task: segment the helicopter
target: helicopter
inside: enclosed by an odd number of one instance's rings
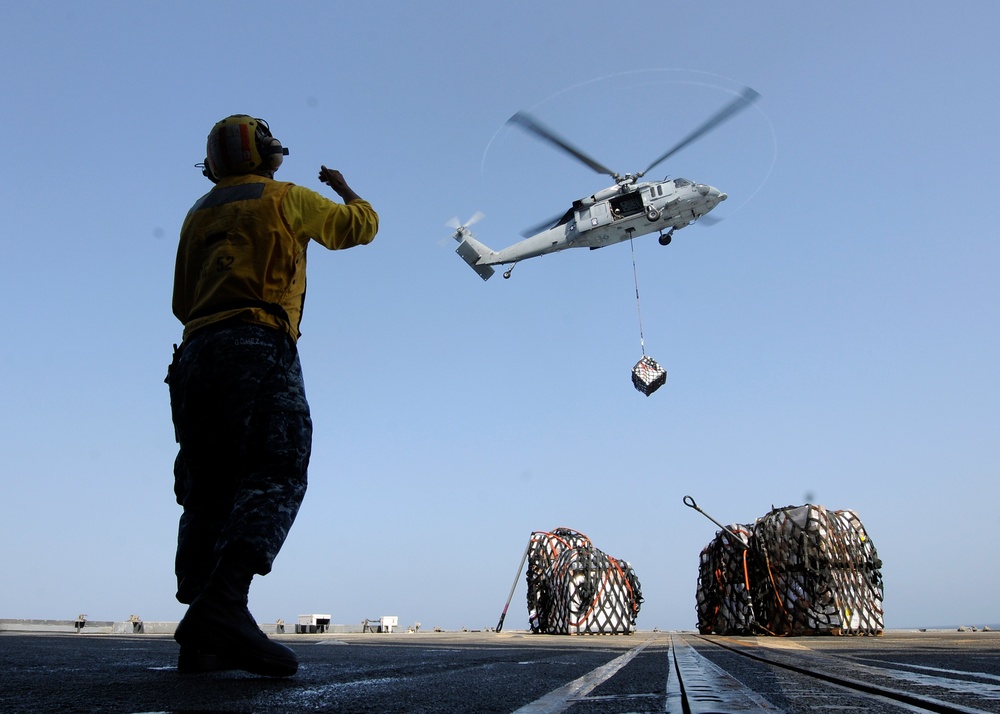
[[[476,239],[468,227],[484,216],[478,212],[462,225],[454,218],[446,224],[455,230],[452,237],[460,243],[455,252],[485,281],[494,275],[494,265],[511,265],[502,275],[509,280],[514,266],[520,261],[570,248],[585,247],[593,250],[658,231],[660,245],[669,245],[674,232],[699,220],[727,198],[727,194],[712,186],[680,178],[667,177],[660,181],[638,181],[648,172],[676,153],[746,108],[760,96],[756,91],[747,87],[686,137],[657,158],[643,172],[623,174],[611,170],[568,142],[528,113],[518,111],[507,122],[521,127],[565,152],[596,172],[610,176],[616,184],[575,201],[565,213],[529,231],[525,240],[496,252]]]

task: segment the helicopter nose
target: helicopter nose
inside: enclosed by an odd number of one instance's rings
[[[703,184],[697,184],[696,189],[698,193],[707,198],[713,199],[718,202],[725,201],[728,197],[728,195],[711,186]]]
[[[713,207],[728,198],[727,194],[722,192],[715,187],[705,184],[696,184],[693,189],[708,202]]]
[[[714,187],[708,186],[707,197],[714,199],[716,202],[720,202],[724,201],[728,198],[727,194],[720,191]]]

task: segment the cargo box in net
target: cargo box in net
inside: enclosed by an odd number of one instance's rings
[[[882,563],[871,540],[856,513],[848,510],[831,511],[819,505],[808,504],[774,509],[751,526],[732,526],[742,543],[736,543],[723,531],[702,551],[697,592],[698,627],[701,634],[842,635],[877,635],[883,633],[883,603]]]
[[[883,584],[881,572],[882,563],[872,542],[856,513],[849,510],[831,511],[819,505],[807,504],[799,507],[776,508],[755,523],[753,537],[756,563],[760,570],[755,582],[757,607],[756,614],[768,632],[780,635],[877,635],[883,632]]]
[[[549,620],[552,615],[551,608],[547,600],[548,592],[545,586],[551,575],[552,567],[561,553],[565,550],[583,546],[592,547],[590,539],[584,534],[569,528],[561,527],[548,531],[536,531],[531,534],[527,556],[528,566],[526,575],[527,585],[527,602],[529,617],[529,623],[532,633],[547,632],[551,629]]]
[[[648,397],[666,382],[667,372],[656,361],[649,357],[644,355],[636,364],[632,371],[632,381],[636,389],[644,394]]]
[[[697,596],[698,631],[702,634],[750,635],[758,634],[758,626],[754,614],[750,576],[750,566],[752,554],[749,550],[752,525],[732,524],[725,530],[719,531],[711,542],[702,550],[700,557]],[[739,542],[735,541],[733,534],[738,538]]]
[[[549,532],[533,532],[529,543],[527,576],[529,620],[532,632],[548,634],[632,634],[642,601],[641,587],[634,570],[628,562],[613,558],[594,546],[586,535],[567,528],[559,528]]]
[[[642,599],[639,582],[630,564],[616,559],[593,547],[582,546],[563,551],[553,565],[546,586],[550,611],[548,634],[633,634]]]

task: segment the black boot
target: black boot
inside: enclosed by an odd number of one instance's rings
[[[292,676],[297,670],[298,664],[296,655],[292,650],[267,638],[257,625],[247,607],[247,596],[253,572],[246,569],[227,568],[221,563],[203,592],[192,603],[177,628],[174,638],[182,646],[184,669],[179,658],[178,669],[182,671],[212,671],[198,668],[198,663],[209,663],[200,658],[200,654],[214,655],[217,662],[225,664],[215,669],[231,667],[266,676]]]
[[[180,673],[203,673],[234,670],[238,668],[232,660],[223,655],[190,646],[182,645],[178,657],[177,668]]]

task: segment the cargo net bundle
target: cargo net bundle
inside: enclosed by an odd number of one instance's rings
[[[851,510],[829,511],[822,506],[808,504],[774,509],[754,524],[744,547],[719,534],[702,553],[697,596],[700,633],[709,634],[834,635],[877,635],[883,633],[883,586],[880,559],[858,516]]]
[[[633,366],[632,377],[633,386],[647,397],[664,385],[667,377],[667,372],[653,359],[645,355]]]
[[[642,600],[640,583],[630,563],[615,559],[595,547],[587,536],[571,529],[560,528],[550,532],[532,532],[528,553],[528,567],[527,571],[529,624],[532,632],[547,634],[631,634],[635,628],[635,622]]]
[[[757,563],[761,570],[756,583],[764,609],[757,610],[767,630],[777,634],[880,634],[883,630],[883,586],[880,559],[858,516],[851,511],[829,511],[823,507],[808,504],[795,508],[774,509],[756,524],[754,530],[755,550],[758,554]]]
[[[715,537],[701,552],[700,557],[697,596],[698,627],[702,634],[750,635],[756,633],[756,619],[754,615],[750,577],[750,557],[748,547],[752,526],[733,524],[727,527],[732,534],[724,530],[717,533]]]

